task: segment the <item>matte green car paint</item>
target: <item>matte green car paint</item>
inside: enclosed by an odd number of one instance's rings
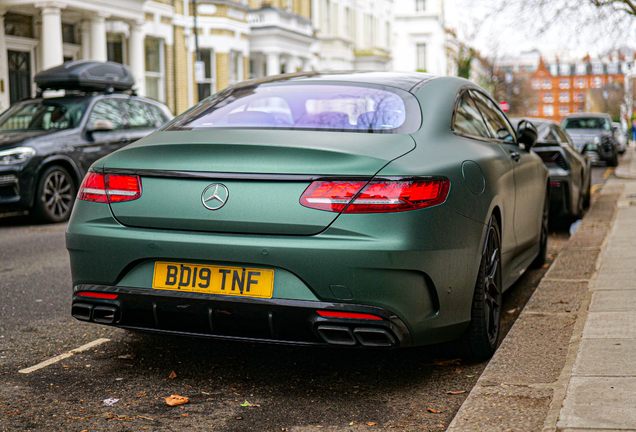
[[[282,275],[282,281],[276,280],[275,298],[329,300],[334,302],[379,306],[394,312],[408,327],[416,345],[456,339],[470,322],[471,303],[489,218],[494,212],[502,217],[504,286],[508,287],[536,254],[534,246],[518,255],[515,231],[514,169],[508,155],[499,144],[460,137],[450,130],[456,93],[470,82],[451,78],[439,78],[424,86],[416,95],[422,107],[423,121],[421,129],[412,136],[308,131],[216,131],[158,132],[98,162],[94,168],[185,170],[211,172],[278,173],[330,175],[445,176],[452,182],[446,203],[417,211],[377,214],[338,214],[305,209],[298,202],[302,185],[277,185],[294,194],[295,206],[281,208],[280,222],[289,217],[292,222],[287,228],[277,222],[275,209],[267,208],[266,201],[254,198],[265,211],[262,220],[240,214],[240,208],[230,209],[237,218],[243,218],[243,234],[230,234],[232,218],[221,219],[218,230],[201,219],[187,222],[169,208],[166,214],[174,219],[161,229],[125,226],[120,223],[162,224],[151,212],[167,211],[161,203],[146,203],[151,211],[124,203],[109,205],[77,201],[67,232],[67,245],[71,258],[73,283],[150,287],[153,263],[158,260],[272,268]],[[484,173],[486,188],[480,196],[471,193],[462,176],[461,167],[464,160],[476,161]],[[185,216],[204,210],[199,197],[205,185],[215,181],[181,181],[179,190],[192,195],[192,204],[182,203]],[[336,300],[328,287],[335,284],[349,287],[354,297],[350,300]],[[142,200],[156,194],[154,180],[142,177]],[[260,195],[276,184],[254,181],[252,190]],[[228,182],[232,201],[234,188],[248,187],[248,181]],[[547,181],[547,169],[534,179],[538,189]],[[322,225],[324,230],[314,235],[297,235],[315,231]],[[182,148],[186,158],[178,157]],[[177,196],[167,191],[170,200]]]

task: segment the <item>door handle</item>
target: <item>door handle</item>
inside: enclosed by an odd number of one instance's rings
[[[510,157],[517,162],[519,162],[521,157],[520,153],[512,151],[510,153]]]
[[[130,139],[128,138],[122,138],[118,141],[121,143],[126,143],[130,141]]]

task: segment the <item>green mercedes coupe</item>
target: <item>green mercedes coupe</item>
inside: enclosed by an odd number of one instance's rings
[[[362,72],[291,74],[244,82],[212,95],[154,133],[96,162],[82,183],[67,231],[73,283],[72,315],[79,320],[137,330],[169,334],[285,344],[390,348],[423,345],[458,339],[469,358],[484,359],[493,354],[498,342],[503,293],[530,265],[542,265],[546,255],[549,178],[541,159],[529,151],[536,141],[536,129],[525,121],[515,130],[493,100],[482,89],[467,80],[416,73]]]

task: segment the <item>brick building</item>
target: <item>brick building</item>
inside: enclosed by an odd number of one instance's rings
[[[573,113],[588,112],[591,108],[587,102],[589,90],[601,89],[611,83],[624,85],[625,75],[634,62],[628,62],[621,55],[606,61],[598,60],[591,60],[589,56],[579,62],[574,63],[557,61],[551,64],[546,65],[541,57],[536,70],[532,74],[530,80],[533,95],[527,112],[528,116],[545,118],[557,121],[561,121],[567,115]]]

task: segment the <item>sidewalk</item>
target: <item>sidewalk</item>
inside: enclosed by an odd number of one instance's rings
[[[636,430],[636,157],[630,148],[615,173],[622,178],[608,181],[581,224],[548,272],[450,425],[447,431],[525,431],[564,432]]]

